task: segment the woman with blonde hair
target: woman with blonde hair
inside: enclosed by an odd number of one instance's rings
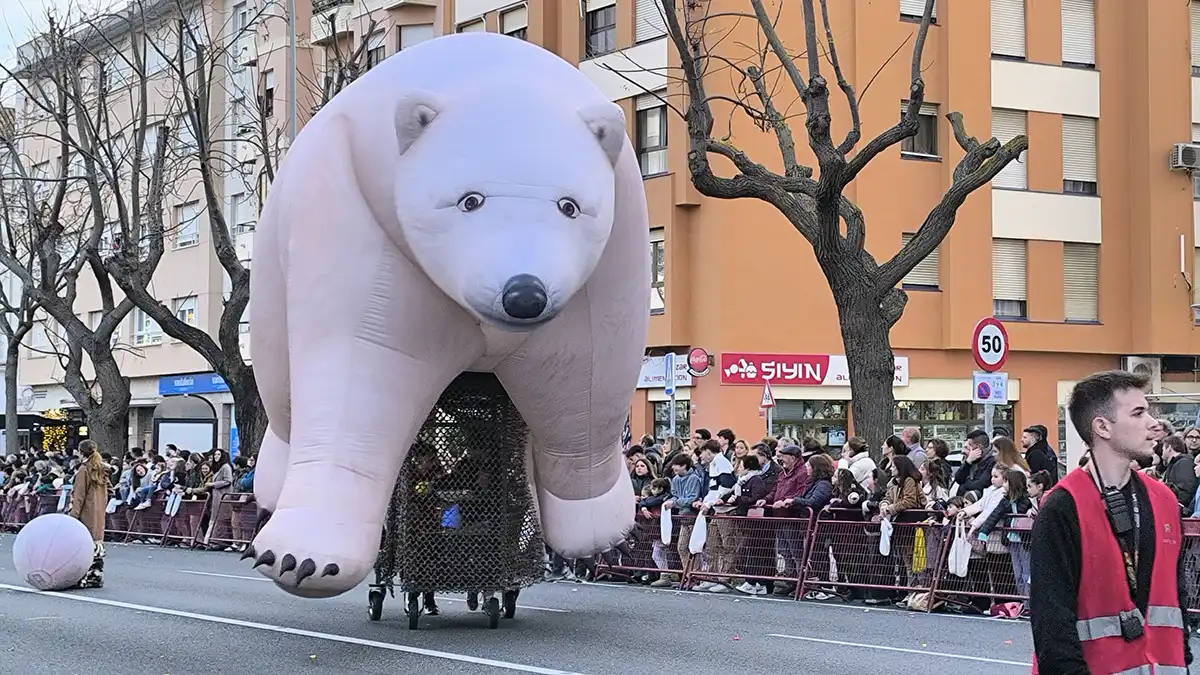
[[[996,465],[1006,469],[1011,468],[1021,470],[1028,476],[1030,472],[1028,464],[1012,439],[1002,436],[994,439],[992,444],[996,454]]]
[[[110,486],[109,471],[103,460],[95,442],[91,440],[84,440],[79,443],[78,453],[82,460],[72,482],[70,515],[78,519],[88,528],[94,543],[94,559],[92,565],[79,583],[77,588],[100,588],[103,584],[103,560],[105,553],[103,545],[107,504]]]

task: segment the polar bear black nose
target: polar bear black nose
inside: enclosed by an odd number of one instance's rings
[[[529,320],[538,318],[544,311],[547,305],[547,295],[544,284],[537,277],[527,274],[519,274],[509,279],[504,286],[502,294],[502,305],[504,310],[511,318],[519,320]]]

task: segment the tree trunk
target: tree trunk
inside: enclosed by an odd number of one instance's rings
[[[839,316],[851,383],[854,434],[867,440],[873,460],[879,460],[880,444],[893,433],[895,406],[893,391],[895,372],[895,360],[890,344],[890,327],[879,307],[865,300],[839,307]]]
[[[234,414],[238,433],[239,445],[238,454],[247,457],[256,456],[262,443],[268,423],[265,407],[259,394],[255,379],[251,371],[248,378],[240,378],[227,382],[234,400]]]
[[[5,418],[5,454],[11,456],[15,455],[20,451],[19,438],[18,395],[18,377],[20,342],[9,340],[6,350],[5,373],[5,395],[6,399]]]
[[[101,452],[120,458],[124,456],[128,448],[128,415],[131,396],[128,379],[123,376],[111,352],[105,345],[90,355],[92,359],[100,392],[100,399],[97,403],[91,397],[92,392],[80,386],[83,382],[81,377],[74,385],[66,387],[84,411],[90,439],[96,442]]]
[[[97,443],[101,453],[106,453],[118,458],[122,458],[127,450],[128,442],[128,419],[126,413],[127,407],[122,408],[117,406],[102,405],[93,409],[87,418],[88,437]]]

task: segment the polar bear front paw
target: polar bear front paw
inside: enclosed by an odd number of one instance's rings
[[[358,586],[372,570],[378,552],[379,528],[372,528],[368,524],[336,522],[328,514],[312,509],[288,509],[275,512],[253,541],[243,558],[254,558],[253,567],[288,593],[306,598],[325,598],[337,596]]]

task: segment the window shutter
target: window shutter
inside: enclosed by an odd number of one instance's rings
[[[1067,321],[1098,321],[1098,245],[1092,244],[1066,242],[1063,249],[1064,316]]]
[[[902,283],[905,285],[935,287],[939,287],[939,267],[940,261],[939,248],[934,249],[932,253],[916,265],[904,278]],[[901,247],[907,246],[915,235],[910,233],[903,233]]]
[[[384,43],[386,35],[385,31],[378,31],[368,37],[367,52],[384,47]]]
[[[1096,120],[1092,118],[1062,116],[1063,180],[1089,182],[1097,182]]]
[[[434,35],[433,24],[414,24],[412,25],[404,25],[399,27],[400,37],[400,49],[408,48],[425,41],[432,39]]]
[[[586,0],[585,7],[585,11],[589,12],[611,6],[616,4],[616,0]]]
[[[991,54],[1024,58],[1026,56],[1025,13],[1024,0],[991,0]],[[1066,30],[1065,26],[1063,30],[1065,36]],[[1064,6],[1064,16],[1066,11]]]
[[[1192,0],[1189,4],[1190,26],[1190,39],[1191,63],[1192,67],[1200,67],[1200,0]]]
[[[919,17],[923,16],[925,5],[925,0],[900,0],[900,14],[903,16],[912,16]],[[937,6],[935,2],[932,14],[932,18],[936,19],[937,15]]]
[[[1192,142],[1195,143],[1200,142],[1200,124],[1192,123]]]
[[[1015,137],[1026,133],[1026,115],[1024,111],[1005,109],[992,109],[992,134],[1002,145]],[[1027,188],[1026,175],[1025,152],[1021,157],[1010,163],[992,181],[993,187],[1002,187],[1023,189]]]
[[[922,115],[937,117],[938,115],[939,108],[938,104],[924,103],[923,101],[917,114]],[[901,103],[901,117],[906,112],[908,104],[908,100],[903,100]]]
[[[1193,296],[1195,304],[1200,304],[1200,284],[1196,283],[1197,275],[1200,274],[1200,247],[1194,248],[1194,267],[1192,281],[1193,279]]]
[[[486,26],[484,20],[478,20],[471,23],[460,26],[459,31],[460,33],[475,32],[486,32]]]
[[[1094,0],[1061,0],[1062,52],[1062,61],[1066,63],[1095,65],[1095,35]]]
[[[639,43],[655,39],[666,34],[665,22],[660,4],[661,0],[636,0],[635,29],[635,42]]]
[[[993,260],[993,300],[1026,301],[1026,240],[994,239],[992,248]]]
[[[635,100],[635,110],[640,111],[663,106],[667,95],[666,88],[658,91],[640,95]]]
[[[528,23],[527,18],[527,8],[522,6],[505,12],[501,16],[501,32],[507,34],[527,27]]]

